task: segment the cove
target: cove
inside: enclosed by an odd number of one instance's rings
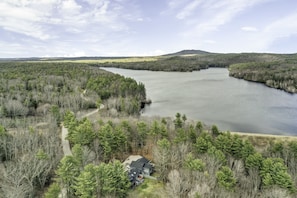
[[[133,70],[113,68],[102,68],[102,69],[128,77],[130,77],[145,84],[147,97],[152,100],[152,105],[146,106],[142,115],[149,116],[174,117],[177,112],[184,114],[190,119],[201,121],[208,125],[216,124],[220,130],[224,130],[243,132],[274,134],[285,135],[297,135],[297,94],[290,94],[280,90],[269,88],[262,84],[247,81],[229,77],[227,69],[221,68],[212,68],[204,70],[192,72],[158,72],[142,70]]]

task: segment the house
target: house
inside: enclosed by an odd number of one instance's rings
[[[140,184],[144,181],[144,177],[150,176],[152,174],[154,170],[154,166],[149,160],[142,156],[138,155],[134,155],[130,156],[125,160],[124,165],[125,168],[128,173],[128,176],[131,183],[132,187],[136,186]]]
[[[140,171],[136,169],[131,169],[128,173],[129,180],[131,183],[131,187],[134,187],[139,185],[140,184],[144,181],[144,178]]]

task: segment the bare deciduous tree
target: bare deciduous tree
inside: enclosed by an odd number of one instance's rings
[[[17,116],[23,116],[27,115],[27,114],[29,110],[28,108],[23,105],[20,101],[16,100],[9,100],[4,104],[5,112],[6,116],[9,117],[13,118]]]
[[[291,196],[288,192],[287,190],[276,187],[274,187],[270,189],[265,189],[261,195],[262,198],[281,198],[279,197],[286,198],[293,198],[293,196],[295,197],[295,195],[294,195]]]
[[[188,192],[190,191],[189,186],[191,186],[190,182],[186,180],[182,176],[178,170],[175,169],[171,171],[170,172],[168,176],[168,182],[166,185],[166,189],[169,196],[169,197],[176,198],[183,198],[187,197]]]

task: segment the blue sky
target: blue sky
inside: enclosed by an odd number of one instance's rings
[[[232,52],[262,52],[285,53],[297,53],[297,0],[292,0],[0,0],[0,58],[16,57],[89,56],[135,56],[158,55],[179,51],[185,49],[198,49],[213,52],[227,53]]]

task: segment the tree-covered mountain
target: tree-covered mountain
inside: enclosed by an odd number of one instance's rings
[[[211,54],[211,53],[206,51],[198,50],[190,49],[192,50],[183,50],[178,52],[166,54],[162,56],[181,56],[194,55],[198,55]]]

